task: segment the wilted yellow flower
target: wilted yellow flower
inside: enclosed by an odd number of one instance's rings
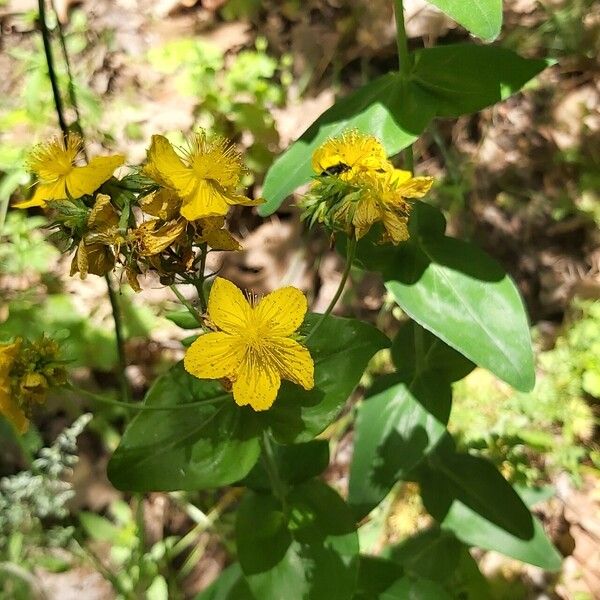
[[[212,249],[233,251],[242,249],[240,243],[225,228],[225,216],[220,216],[203,218],[193,221],[193,226],[196,233],[193,238],[194,243],[206,242]],[[162,188],[142,199],[140,205],[143,211],[164,221],[175,220],[180,211],[182,201],[174,190]]]
[[[224,378],[231,382],[234,400],[240,406],[249,405],[256,411],[268,410],[275,400],[282,379],[290,380],[308,390],[314,388],[314,363],[308,350],[292,337],[303,321],[307,308],[307,301],[301,291],[293,287],[284,287],[269,294],[256,303],[250,302],[234,284],[222,278],[217,277],[212,287],[208,303],[208,318],[215,331],[202,335],[188,348],[184,360],[185,370],[199,378],[219,379]]]
[[[76,166],[76,161],[83,147],[81,138],[77,134],[69,133],[66,139],[62,138],[56,138],[35,147],[29,156],[28,163],[29,169],[38,176],[39,182],[32,198],[15,205],[20,208],[25,208],[33,206],[45,206],[47,200],[77,199],[84,195],[91,194],[103,183],[111,177],[116,168],[122,165],[125,157],[118,155],[93,158],[86,166]]]
[[[0,412],[21,434],[27,430],[29,423],[28,415],[32,405],[36,403],[43,403],[50,387],[63,385],[66,381],[66,372],[61,362],[57,360],[58,354],[58,344],[47,338],[43,337],[36,341],[32,342],[19,339],[11,343],[0,344]]]
[[[348,130],[341,135],[327,140],[313,153],[312,162],[313,169],[319,176],[334,175],[345,181],[351,181],[359,174],[369,171],[382,172],[391,168],[384,147],[374,136],[361,133],[357,130]]]
[[[208,137],[204,131],[198,131],[190,140],[187,148],[183,150],[181,157],[166,138],[160,135],[152,135],[152,142],[148,151],[147,162],[143,170],[144,174],[164,186],[174,189],[183,201],[180,211],[182,216],[191,222],[201,218],[226,215],[230,207],[234,205],[256,206],[263,200],[253,200],[238,193],[241,177],[244,171],[240,154],[222,137]]]
[[[11,387],[10,372],[15,358],[20,349],[21,341],[7,344],[0,344],[0,412],[7,420],[11,422],[20,433],[23,433],[28,427],[29,422],[25,414],[18,405],[13,397]]]
[[[94,206],[90,212],[87,222],[86,231],[78,246],[71,264],[70,276],[78,272],[82,280],[90,273],[100,276],[104,275],[114,268],[115,262],[115,256],[110,246],[118,243],[121,237],[118,232],[119,220],[119,214],[111,202],[111,198],[104,194],[97,194]]]
[[[346,196],[340,203],[340,207],[334,215],[334,220],[338,221],[349,233],[352,229],[357,240],[363,237],[375,223],[382,222],[385,231],[381,239],[382,243],[389,242],[397,244],[409,238],[407,225],[412,205],[406,200],[422,198],[430,189],[434,179],[428,177],[413,177],[409,171],[395,169],[382,174],[363,174],[356,183],[359,189],[359,193]]]

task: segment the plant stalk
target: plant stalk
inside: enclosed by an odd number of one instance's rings
[[[169,286],[170,288],[181,303],[196,320],[198,323],[199,327],[204,327],[202,316],[200,312],[185,298],[177,288],[175,284]]]
[[[54,58],[51,45],[50,34],[47,24],[46,17],[46,11],[45,0],[38,0],[39,14],[39,20],[48,72],[49,78],[51,84],[55,107],[60,128],[65,138],[68,134],[68,126],[64,114],[64,108],[58,85],[58,81],[54,65]]]
[[[117,351],[118,361],[119,380],[122,396],[125,401],[131,401],[131,395],[129,385],[126,374],[126,370],[127,362],[124,343],[124,337],[122,315],[117,293],[114,288],[111,276],[107,273],[105,277],[107,285],[108,294],[111,305],[115,330],[116,347]]]
[[[308,341],[314,334],[322,324],[326,318],[332,311],[335,307],[343,292],[350,273],[356,252],[357,241],[353,233],[348,239],[346,257],[346,263],[343,274],[335,294],[325,311],[321,316],[311,331],[309,332],[304,341]]]
[[[406,33],[404,14],[403,0],[395,0],[395,4],[396,36],[399,65],[399,73],[406,78],[409,77],[412,66],[411,56],[408,47],[408,41]],[[404,165],[405,169],[413,173],[414,171],[414,158],[412,144],[403,151]]]

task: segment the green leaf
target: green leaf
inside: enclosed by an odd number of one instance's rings
[[[381,600],[452,600],[452,597],[437,583],[430,580],[420,578],[407,575],[398,580],[383,593],[380,597]]]
[[[245,579],[241,570],[239,563],[234,563],[222,572],[218,579],[206,589],[196,596],[194,600],[255,600]]]
[[[273,443],[274,456],[278,471],[281,478],[285,483],[295,485],[317,476],[325,470],[329,463],[329,443],[325,440],[314,440],[304,443],[285,446]],[[260,460],[241,483],[243,485],[257,491],[269,491],[271,486],[268,474]]]
[[[202,325],[198,323],[197,319],[187,310],[176,310],[165,313],[166,318],[174,323],[178,326],[184,329],[199,329]]]
[[[411,320],[402,325],[393,341],[391,349],[391,356],[396,368],[397,373],[403,378],[412,377],[417,373],[431,372],[448,382],[458,381],[471,372],[475,367],[474,363],[446,344],[440,339],[414,321]]]
[[[445,236],[437,228],[439,224],[439,211],[421,202],[415,206],[410,220],[411,240],[396,247],[374,250],[368,241],[359,245],[359,257],[367,268],[381,269],[388,290],[394,299],[410,317],[477,364],[489,370],[520,391],[531,391],[535,381],[533,354],[528,322],[523,302],[514,283],[495,261],[474,245]]]
[[[437,525],[428,529],[421,531],[388,550],[386,554],[392,560],[402,565],[409,574],[441,583],[445,583],[453,575],[459,563],[461,552],[465,547],[451,532],[441,530]]]
[[[551,64],[548,60],[523,58],[511,50],[495,46],[480,46],[472,44],[457,44],[440,46],[419,50],[414,53],[413,77],[416,83],[429,93],[437,116],[442,117],[455,117],[475,112],[504,100],[520,90],[524,85]]]
[[[282,201],[299,186],[308,181],[312,177],[311,158],[314,151],[325,139],[338,135],[347,129],[354,128],[373,135],[380,139],[389,155],[395,154],[415,141],[433,116],[430,102],[424,102],[422,89],[405,80],[397,73],[389,73],[374,80],[338,101],[318,118],[274,163],[269,170],[265,179],[263,194],[267,202],[258,208],[262,217],[271,214],[280,206]]]
[[[484,40],[493,40],[499,35],[502,24],[502,0],[427,0],[436,6],[472,33]]]
[[[272,408],[258,416],[259,422],[265,427],[269,427],[278,441],[285,444],[310,440],[320,433],[332,422],[359,382],[372,356],[378,351],[389,346],[390,342],[387,337],[373,326],[358,320],[327,316],[315,334],[309,338],[306,344],[315,362],[315,387],[308,391],[288,382],[283,383],[277,399]],[[309,332],[322,315],[309,313],[301,329],[301,333],[305,334]]]
[[[299,600],[347,600],[355,590],[358,568],[358,538],[350,510],[340,497],[330,488],[321,482],[313,481],[294,488],[287,496],[285,513],[277,500],[271,496],[251,493],[245,496],[238,511],[236,526],[236,536],[239,560],[251,590],[256,598],[288,598],[293,590],[293,597]]]
[[[427,497],[436,496],[436,502],[442,502],[450,507],[453,499],[457,499],[485,518],[511,534],[525,540],[530,539],[533,534],[533,522],[531,513],[521,498],[491,462],[481,457],[455,452],[449,437],[440,444],[430,459],[431,472],[426,478],[422,495],[425,503]],[[443,499],[445,489],[448,493],[447,498]],[[432,515],[439,521],[439,514]]]
[[[557,571],[561,568],[562,558],[545,534],[543,527],[537,518],[533,517],[533,534],[531,539],[523,540],[509,533],[476,513],[460,501],[455,501],[441,523],[443,529],[453,531],[455,535],[465,543],[487,550],[493,550],[505,555],[539,567],[549,571]]]
[[[200,380],[186,373],[180,362],[169,371],[158,379],[147,394],[144,405],[148,407],[174,407],[170,410],[141,411],[127,427],[120,444],[110,460],[108,468],[109,479],[118,489],[136,491],[194,490],[222,486],[244,478],[259,457],[259,444],[256,437],[258,429],[251,409],[236,406],[217,381]],[[206,401],[206,405],[196,405],[187,409],[181,407],[199,401]]]
[[[559,570],[561,563],[561,557],[546,536],[540,522],[534,517],[530,517],[532,525],[530,534],[526,540],[506,530],[515,529],[511,526],[502,527],[492,521],[497,521],[500,510],[508,513],[501,520],[506,521],[515,501],[501,490],[494,498],[492,493],[484,488],[488,478],[480,483],[473,483],[473,478],[478,472],[470,465],[465,468],[471,472],[465,476],[466,483],[462,484],[463,491],[458,491],[448,480],[446,471],[420,467],[417,472],[424,504],[427,509],[438,522],[443,530],[452,531],[457,538],[467,544],[472,545],[488,550],[493,550],[511,557],[540,567],[546,570]],[[473,506],[492,503],[497,505],[490,510],[486,508],[481,515]],[[464,468],[464,464],[456,463],[453,468]],[[492,490],[500,487],[497,483],[491,483]],[[456,472],[453,476],[457,478],[461,475]],[[479,497],[474,504],[473,497]]]
[[[380,393],[365,400],[360,406],[355,427],[354,452],[350,471],[349,500],[357,518],[361,518],[370,512],[386,495],[398,479],[403,479],[436,445],[446,432],[445,424],[449,413],[451,398],[450,384],[442,380],[424,376],[409,383],[399,383]],[[437,404],[436,410],[443,412],[440,419],[426,409]]]

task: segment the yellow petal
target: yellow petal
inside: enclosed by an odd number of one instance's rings
[[[143,173],[156,181],[162,185],[176,189],[182,195],[188,195],[193,189],[195,183],[193,173],[191,169],[185,166],[181,159],[177,154],[171,144],[164,136],[158,135],[153,135],[151,145],[147,154],[147,163],[143,169]]]
[[[111,197],[105,194],[98,194],[94,205],[89,215],[87,224],[90,229],[102,232],[112,227],[118,227],[119,223],[119,216],[115,208],[111,203]]]
[[[407,217],[398,215],[392,211],[386,210],[383,214],[383,222],[385,230],[383,241],[390,241],[396,245],[408,239],[409,238],[409,234],[407,225],[408,219]]]
[[[88,273],[88,268],[87,251],[86,246],[83,240],[81,240],[77,247],[76,251],[71,264],[70,274],[72,277],[75,273],[79,272],[82,280],[86,278]]]
[[[403,197],[410,198],[422,198],[430,189],[433,183],[433,178],[429,177],[415,177],[397,188],[397,192]]]
[[[105,275],[114,268],[115,258],[111,249],[106,245],[98,243],[86,244],[86,248],[88,265],[88,272],[98,276],[103,276]]]
[[[411,180],[412,176],[412,172],[400,169],[394,169],[384,176],[388,184],[398,186],[403,184]]]
[[[17,208],[27,208],[35,206],[45,206],[47,200],[62,200],[67,199],[67,194],[65,185],[66,177],[61,177],[53,183],[39,183],[36,188],[34,194],[31,199],[13,204]]]
[[[217,277],[212,286],[208,302],[208,315],[210,320],[215,326],[224,331],[233,334],[246,327],[249,320],[252,316],[251,308],[249,303],[239,288],[229,281],[221,277]]]
[[[254,310],[254,316],[259,327],[271,336],[288,336],[295,332],[303,321],[308,307],[306,297],[299,289],[289,286],[274,291],[262,298]]]
[[[243,357],[244,347],[237,337],[223,332],[211,332],[200,336],[187,350],[184,359],[184,367],[191,374],[198,378],[217,379],[224,377],[231,377],[236,371]]]
[[[264,198],[252,199],[242,195],[238,194],[230,193],[232,194],[225,194],[226,201],[231,205],[252,206],[258,206],[263,204],[267,201]]]
[[[382,219],[382,212],[375,194],[365,194],[357,203],[352,222],[356,230],[356,236],[358,240],[365,235],[374,223]]]
[[[124,163],[124,157],[120,155],[103,157],[96,157],[91,160],[88,165],[80,167],[75,167],[66,177],[66,185],[69,195],[73,198],[79,198],[84,195],[91,194],[95,191],[112,176],[115,170]]]
[[[307,348],[306,348],[294,340],[287,338],[279,338],[275,340],[270,340],[270,347],[269,354],[276,359],[276,364],[282,378],[293,382],[308,390],[314,388],[314,362]]]
[[[125,272],[128,282],[131,288],[137,293],[141,292],[141,287],[138,280],[136,271],[130,267],[126,267]]]
[[[141,201],[140,205],[143,211],[147,214],[168,221],[174,219],[179,212],[181,204],[181,200],[175,191],[167,188],[162,188],[144,197]]]
[[[10,393],[7,388],[2,386],[0,389],[0,413],[10,422],[11,422],[17,431],[22,434],[28,429],[29,421],[24,413],[11,398]]]
[[[19,351],[21,346],[21,341],[18,340],[14,342],[5,344],[0,344],[0,386],[8,385],[5,380],[10,370],[11,370],[14,359]]]
[[[207,217],[226,215],[229,209],[229,201],[227,197],[217,185],[207,180],[199,180],[191,193],[185,196],[180,212],[183,217],[189,221],[193,221]]]
[[[242,249],[241,245],[230,232],[224,229],[216,230],[212,230],[206,230],[201,237],[201,241],[205,241],[213,250],[230,251],[236,251]]]
[[[269,409],[275,401],[281,382],[280,375],[273,365],[265,363],[249,352],[244,358],[238,368],[232,387],[234,400],[240,406],[249,405],[256,411],[263,411]]]
[[[157,226],[161,222],[157,220],[144,223],[137,229],[141,237],[142,247],[141,256],[152,256],[162,252],[180,237],[186,228],[187,224],[183,218],[178,220],[173,221]]]

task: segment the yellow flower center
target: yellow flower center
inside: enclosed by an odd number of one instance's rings
[[[28,168],[37,174],[42,182],[50,182],[70,174],[75,167],[74,163],[82,146],[82,141],[80,137],[74,134],[69,134],[66,141],[62,138],[56,138],[46,143],[36,146],[31,153],[28,160]]]
[[[208,138],[204,132],[199,132],[193,136],[189,143],[189,147],[185,154],[189,167],[199,179],[213,180],[225,187],[234,187],[238,185],[243,169],[240,154],[224,138],[218,137]]]

